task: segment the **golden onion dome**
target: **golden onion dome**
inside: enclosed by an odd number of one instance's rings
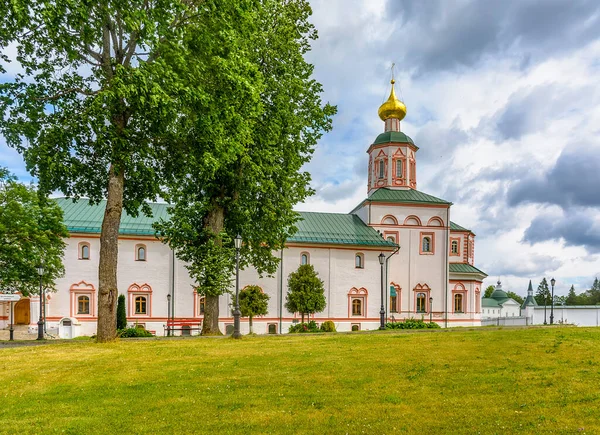
[[[395,118],[401,120],[406,116],[407,110],[405,104],[396,97],[394,87],[395,81],[393,78],[391,81],[392,86],[390,95],[387,101],[382,104],[378,110],[378,114],[382,121],[384,121],[390,118]]]

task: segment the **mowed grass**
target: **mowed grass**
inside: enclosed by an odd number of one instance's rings
[[[122,341],[110,344],[76,342],[0,350],[3,392],[0,396],[0,432],[9,433],[137,434],[190,433],[449,433],[455,434],[562,433],[600,433],[600,329],[582,328],[478,329],[412,333],[400,332],[247,337],[241,340],[205,338],[177,340]]]

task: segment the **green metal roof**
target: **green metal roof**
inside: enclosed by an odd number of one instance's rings
[[[300,212],[301,219],[297,223],[298,231],[287,242],[378,246],[392,248],[397,245],[387,241],[374,229],[368,226],[358,216],[347,214]],[[76,202],[68,198],[57,198],[55,200],[63,210],[65,223],[70,233],[100,233],[105,207],[105,200],[96,205],[91,205],[88,199],[81,199]],[[135,218],[123,212],[119,233],[125,235],[137,235],[154,236],[155,234],[152,224],[162,218],[167,219],[169,205],[165,203],[149,203],[154,216],[146,217],[142,212]]]
[[[451,221],[450,224],[450,229],[454,231],[460,231],[471,232],[471,230],[465,228]]]
[[[421,203],[426,204],[430,204],[451,205],[452,203],[444,200],[413,189],[405,189],[405,190],[385,188],[378,188],[367,199],[367,201],[378,202],[406,203],[410,204],[412,203],[417,204]]]
[[[368,226],[356,215],[348,214],[305,212],[300,212],[302,220],[296,223],[298,230],[287,242],[316,243],[376,246],[394,248],[396,244],[386,241],[375,229]]]
[[[106,204],[105,200],[96,205],[91,205],[88,199],[80,199],[76,201],[69,198],[57,198],[55,200],[63,210],[64,216],[64,221],[70,233],[100,233]],[[132,217],[124,211],[122,215],[119,233],[125,235],[145,235],[154,236],[155,234],[152,224],[162,218],[168,218],[168,204],[164,203],[149,203],[153,216],[148,217],[141,213],[136,217]]]
[[[482,307],[499,307],[501,306],[497,300],[492,298],[482,298]]]
[[[409,143],[413,145],[418,149],[411,138],[402,132],[390,131],[379,134],[373,143],[375,145],[386,143]]]
[[[473,266],[469,264],[459,263],[449,263],[449,273],[476,274],[480,274],[485,276],[489,276],[486,273]]]

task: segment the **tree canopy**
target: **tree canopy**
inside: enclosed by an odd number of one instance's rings
[[[495,286],[491,285],[490,285],[485,289],[483,298],[490,298],[492,294],[495,289]]]
[[[538,305],[546,305],[550,304],[550,297],[551,297],[546,278],[544,277],[540,283],[537,289],[536,293],[534,297]]]
[[[301,168],[309,161],[321,135],[330,129],[335,108],[321,102],[322,87],[312,76],[314,67],[304,59],[317,32],[308,20],[311,10],[306,0],[275,1],[265,0],[257,3],[248,19],[235,23],[238,69],[231,71],[231,77],[236,77],[235,86],[220,93],[217,106],[208,119],[201,100],[185,108],[183,118],[189,130],[174,160],[187,163],[172,168],[167,197],[172,206],[169,220],[156,224],[157,233],[187,264],[188,271],[198,285],[199,292],[206,296],[203,334],[218,334],[218,296],[230,291],[235,257],[233,238],[236,234],[242,234],[241,265],[251,265],[261,274],[274,274],[280,261],[276,253],[296,229],[294,225],[299,217],[292,207],[314,192],[309,186],[310,175]],[[219,129],[210,123],[212,118],[219,118],[223,124]]]
[[[98,306],[98,341],[108,341],[116,336],[118,232],[123,208],[134,217],[141,210],[151,213],[144,201],[158,199],[171,177],[179,177],[172,187],[188,179],[197,191],[184,184],[171,198],[185,200],[188,196],[204,198],[193,205],[206,211],[233,201],[253,201],[228,217],[228,221],[245,222],[254,214],[265,213],[265,220],[291,225],[293,218],[290,211],[268,213],[274,203],[266,198],[264,210],[257,210],[256,201],[262,201],[274,189],[281,189],[294,200],[304,189],[305,176],[294,171],[299,159],[285,159],[286,152],[294,155],[312,148],[328,118],[315,100],[321,87],[309,77],[312,70],[302,58],[313,30],[305,18],[310,9],[305,1],[247,0],[159,0],[152,2],[137,0],[82,2],[70,0],[16,0],[1,3],[0,50],[14,44],[21,70],[11,81],[0,84],[0,130],[8,144],[21,152],[31,173],[38,178],[42,192],[58,190],[73,198],[88,197],[93,204],[107,199],[100,240]],[[190,274],[205,288],[225,288],[210,269],[215,258],[221,258],[223,273],[225,252],[219,251],[204,257],[204,251],[193,251],[207,260]],[[275,172],[289,170],[291,175],[273,180],[278,188],[269,185],[270,164]],[[221,247],[220,228],[212,245],[204,235],[192,242]],[[272,231],[262,242],[268,243],[285,231]],[[265,249],[253,243],[253,257]],[[291,119],[283,115],[282,107],[290,107]],[[2,72],[9,57],[2,53]],[[240,194],[230,187],[246,186]],[[264,260],[272,270],[274,261]],[[254,232],[247,230],[248,242]]]
[[[257,315],[266,315],[268,312],[268,302],[270,298],[268,294],[263,293],[261,287],[254,285],[248,285],[239,294],[239,302],[241,315],[249,318],[249,323],[250,333],[253,334],[253,324],[252,326],[253,317]]]
[[[288,291],[285,306],[290,313],[300,312],[302,317],[302,322],[304,322],[304,315],[317,313],[323,311],[326,306],[326,300],[324,294],[324,283],[319,277],[313,266],[309,264],[299,266],[296,272],[290,273],[288,280]]]
[[[19,292],[25,296],[31,293],[39,293],[40,278],[35,267],[43,265],[42,285],[48,290],[54,290],[55,280],[64,274],[63,257],[66,244],[63,239],[68,237],[67,229],[63,223],[62,209],[53,201],[49,200],[43,195],[39,195],[33,186],[27,186],[18,182],[5,168],[0,168],[0,292]]]

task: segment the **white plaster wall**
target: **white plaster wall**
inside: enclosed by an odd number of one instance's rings
[[[579,326],[600,326],[600,306],[554,306],[554,323],[562,323],[573,324]],[[533,313],[533,324],[544,324],[544,306],[542,306],[528,308],[528,313]],[[546,309],[546,320],[549,325],[550,322],[551,309],[549,305]]]

